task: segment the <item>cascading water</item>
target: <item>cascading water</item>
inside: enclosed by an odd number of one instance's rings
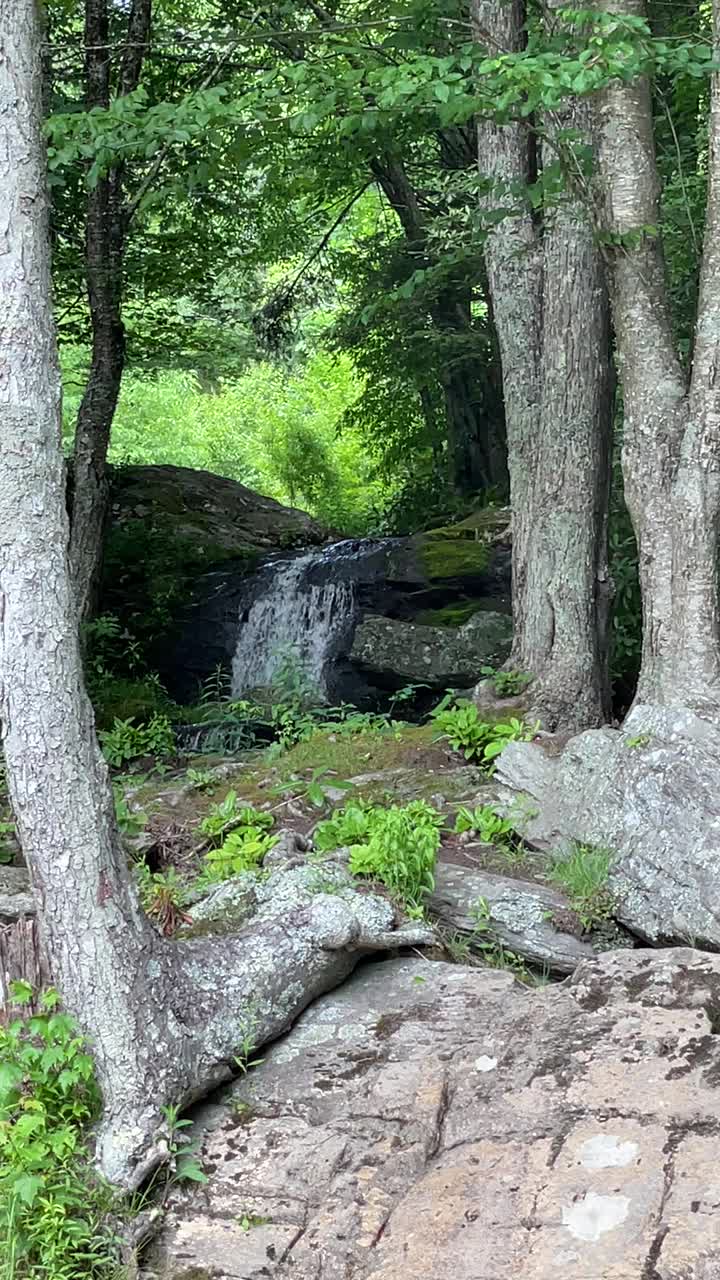
[[[351,639],[358,612],[358,583],[369,558],[377,556],[381,543],[347,540],[266,566],[255,586],[252,602],[240,611],[240,627],[233,662],[232,689],[235,698],[250,690],[269,687],[282,664],[290,657],[307,682],[324,698],[328,693],[328,671],[333,658],[344,649]]]

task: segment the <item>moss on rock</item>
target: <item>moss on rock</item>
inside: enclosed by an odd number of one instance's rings
[[[477,576],[487,569],[489,561],[489,553],[486,544],[473,538],[460,535],[455,538],[447,537],[443,532],[443,536],[424,535],[419,548],[422,564],[429,580]]]
[[[487,601],[479,598],[474,598],[467,600],[460,600],[435,609],[427,609],[416,615],[413,621],[421,625],[434,626],[461,627],[473,616],[487,607]]]

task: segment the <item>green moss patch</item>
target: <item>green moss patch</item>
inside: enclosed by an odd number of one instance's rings
[[[451,578],[478,575],[486,569],[489,561],[489,551],[487,543],[473,525],[463,522],[462,524],[443,526],[429,531],[421,536],[418,542],[419,557],[424,570],[430,580],[441,578]]]
[[[432,626],[459,627],[463,625],[472,617],[486,607],[487,601],[480,599],[459,600],[440,608],[424,610],[412,620],[418,624]]]

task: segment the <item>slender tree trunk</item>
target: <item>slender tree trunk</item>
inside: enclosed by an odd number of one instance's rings
[[[478,340],[471,327],[471,300],[469,291],[458,286],[440,295],[433,309],[435,326],[447,351],[447,358],[442,361],[441,377],[446,411],[450,480],[455,491],[461,495],[492,489],[505,493],[507,486],[506,444],[502,403],[489,372],[473,349]]]
[[[659,180],[655,154],[650,89],[646,79],[611,86],[599,96],[600,162],[606,198],[606,229],[623,242],[608,251],[611,268],[613,313],[619,353],[624,405],[623,469],[626,501],[636,533],[643,608],[643,650],[636,702],[689,707],[705,715],[720,715],[720,621],[717,586],[718,533],[720,522],[720,220],[720,87],[716,75],[712,84],[708,204],[693,368],[689,384],[675,347],[661,237],[652,229],[659,225]],[[644,0],[621,0],[601,7],[614,12],[645,17]],[[714,5],[715,41],[718,46],[718,4]]]
[[[442,352],[440,376],[446,418],[449,481],[458,494],[465,495],[488,489],[507,490],[506,443],[502,405],[494,394],[493,378],[481,359],[473,350],[474,337],[471,325],[470,294],[466,282],[448,282],[431,304],[429,310]],[[372,171],[402,225],[409,246],[415,250],[419,261],[428,261],[428,248],[423,214],[415,191],[400,160],[385,157],[372,163]]]
[[[517,207],[517,190],[534,179],[533,137],[526,123],[499,125],[483,119],[477,128],[480,173],[495,183],[486,206],[508,203],[508,216],[490,228],[486,241],[486,261],[494,317],[502,358],[513,527],[513,651],[509,665],[533,674],[532,707],[546,727],[578,729],[603,723],[609,712],[607,657],[608,570],[607,565],[607,510],[610,457],[611,405],[607,299],[602,268],[587,214],[574,199],[547,211],[541,225],[528,210]],[[518,0],[474,0],[473,15],[478,39],[507,50],[522,48],[524,11]],[[578,129],[588,137],[588,111],[572,101],[552,127]]]
[[[112,423],[118,400],[125,360],[125,333],[122,319],[123,261],[127,234],[127,215],[124,207],[122,166],[116,166],[88,192],[86,223],[86,277],[92,324],[92,356],[87,386],[78,412],[73,459],[73,489],[70,564],[80,618],[92,612],[96,600],[109,495],[106,463]],[[112,61],[108,0],[85,0],[85,40],[86,108],[110,106]],[[118,93],[121,97],[138,87],[150,26],[152,0],[133,0],[128,21],[127,41],[120,67]]]

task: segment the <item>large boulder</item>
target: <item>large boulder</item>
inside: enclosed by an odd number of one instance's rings
[[[113,470],[111,496],[111,532],[134,526],[146,531],[165,532],[181,543],[186,542],[209,565],[230,558],[254,558],[272,551],[322,543],[329,537],[328,530],[303,511],[286,507],[273,499],[257,493],[234,480],[203,471],[167,465],[125,467]]]
[[[227,478],[176,466],[134,466],[112,470],[111,517],[106,540],[101,593],[101,611],[117,615],[144,647],[151,664],[171,679],[179,658],[167,659],[178,632],[178,617],[194,598],[198,582],[206,580],[208,597],[214,600],[226,582],[237,583],[269,556],[296,547],[318,544],[328,540],[329,532],[303,511],[290,509]],[[223,645],[211,647],[201,664],[203,674],[207,675],[224,655]],[[201,648],[213,631],[213,623],[192,641]]]
[[[534,742],[509,744],[498,760],[496,777],[516,810],[518,794],[526,798],[521,834],[540,850],[558,849],[572,841],[608,848],[614,856],[609,885],[616,899],[615,916],[633,932],[651,943],[688,943],[720,950],[720,748],[716,727],[687,712],[637,705],[621,730],[606,728],[579,734],[561,748],[554,738],[537,738]]]
[[[149,1274],[165,1280],[544,1280],[714,1280],[720,1273],[717,1153],[720,1041],[715,1033],[720,996],[720,959],[688,950],[610,954],[580,967],[571,982],[529,995],[506,974],[403,958],[364,966],[342,989],[318,1001],[258,1066],[215,1103],[201,1107],[194,1127],[208,1186],[170,1189],[165,1230],[148,1260]]]
[[[513,636],[510,616],[492,611],[476,612],[464,625],[455,628],[423,625],[376,615],[365,617],[356,629],[350,658],[368,671],[393,680],[418,682],[439,688],[454,684],[467,685],[476,680],[483,665],[501,663],[508,654]]]

